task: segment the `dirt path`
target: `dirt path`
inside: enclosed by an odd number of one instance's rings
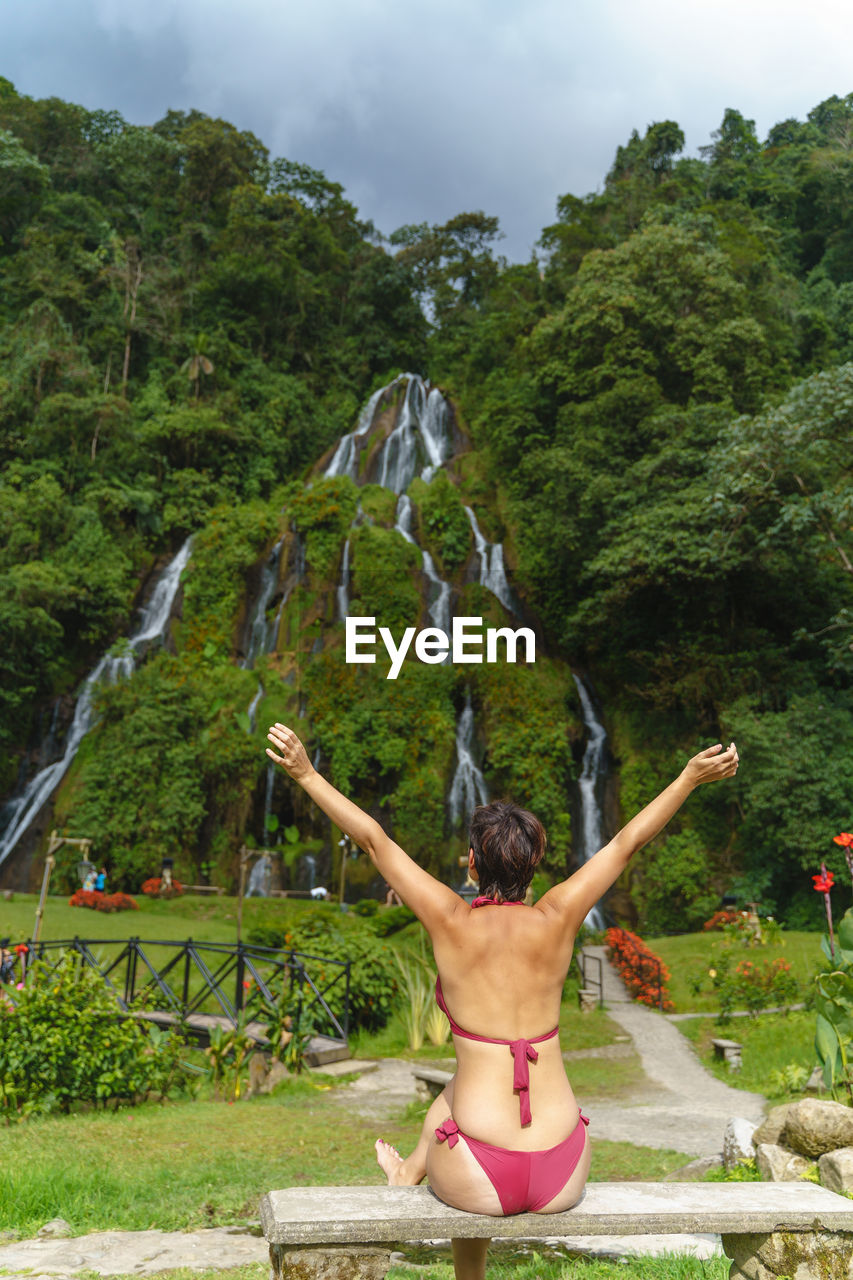
[[[601,1138],[657,1148],[667,1148],[695,1156],[713,1155],[721,1151],[724,1128],[731,1117],[739,1116],[757,1122],[764,1113],[765,1100],[761,1095],[730,1087],[710,1074],[701,1063],[688,1042],[666,1017],[631,1000],[617,974],[607,962],[604,947],[586,947],[585,953],[602,958],[605,1005],[609,1016],[630,1035],[649,1083],[635,1099],[613,1102],[590,1102],[591,1133]]]

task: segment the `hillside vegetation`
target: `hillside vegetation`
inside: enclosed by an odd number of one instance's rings
[[[291,869],[310,855],[322,877],[337,872],[337,838],[280,779],[269,806],[262,729],[270,718],[291,718],[338,782],[385,819],[419,858],[449,876],[465,836],[445,818],[455,727],[468,697],[476,712],[478,749],[488,785],[538,809],[550,827],[550,874],[562,874],[571,858],[571,785],[583,735],[570,667],[590,672],[601,699],[618,773],[621,812],[634,811],[701,743],[736,736],[745,765],[735,785],[696,798],[632,873],[622,905],[651,931],[696,927],[730,889],[797,924],[817,923],[809,876],[823,858],[840,875],[844,862],[829,837],[850,825],[853,621],[850,448],[853,407],[853,97],[831,98],[759,139],[751,122],[730,109],[700,157],[685,157],[679,125],[660,121],[626,141],[596,195],[562,195],[535,262],[512,265],[500,257],[498,220],[479,212],[399,230],[385,243],[330,178],[294,161],[271,158],[259,138],[197,112],[171,112],[150,129],[54,99],[33,101],[0,80],[0,792],[8,796],[63,746],[80,681],[128,628],[157,573],[191,533],[192,553],[171,635],[128,678],[97,692],[98,717],[55,798],[54,822],[93,838],[117,885],[133,888],[168,855],[180,876],[233,882],[240,843],[280,843]],[[503,544],[519,614],[538,630],[537,663],[465,669],[408,662],[395,683],[377,666],[346,666],[334,601],[349,538],[350,595],[388,626],[425,625],[429,603],[417,560],[425,549],[464,610],[502,626],[507,612],[478,584],[469,506],[489,541]],[[396,531],[396,502],[368,471],[323,479],[317,468],[375,390],[387,386],[371,440],[387,437],[403,401],[400,369],[427,375],[451,403],[453,452],[431,483],[410,482],[416,549]],[[245,635],[265,563],[282,536],[285,545],[267,616],[281,626],[249,670]]]

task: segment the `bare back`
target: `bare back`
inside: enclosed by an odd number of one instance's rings
[[[444,998],[455,1022],[468,1033],[508,1041],[546,1036],[558,1025],[562,991],[571,958],[573,940],[556,914],[514,903],[456,910],[432,938]],[[457,1068],[453,1107],[454,1120],[465,1134],[515,1150],[540,1150],[554,1145],[568,1135],[577,1123],[577,1105],[565,1073],[558,1036],[536,1043],[537,1061],[529,1066],[531,1123],[522,1127],[518,1095],[513,1089],[513,1060],[508,1044],[482,1043],[454,1034]]]

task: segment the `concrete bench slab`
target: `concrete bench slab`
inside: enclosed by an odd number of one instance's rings
[[[548,1215],[528,1213],[504,1217],[471,1214],[446,1206],[426,1187],[300,1187],[270,1192],[261,1202],[261,1219],[276,1280],[325,1275],[381,1278],[390,1264],[391,1247],[396,1243],[453,1238],[530,1238],[719,1233],[726,1255],[733,1260],[732,1276],[750,1280],[772,1280],[789,1274],[803,1280],[849,1280],[853,1272],[853,1202],[810,1183],[685,1183],[591,1183],[579,1205],[564,1213]]]

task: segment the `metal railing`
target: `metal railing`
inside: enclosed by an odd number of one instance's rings
[[[599,1006],[603,1007],[604,1002],[603,993],[603,965],[601,957],[588,954],[582,950],[577,955],[577,962],[580,973],[582,988],[591,990],[597,988]],[[597,977],[592,977],[588,972],[588,966],[597,965]]]
[[[259,998],[258,1016],[263,1016],[263,1007],[274,1013],[285,990],[290,998],[295,990],[302,1009],[313,1019],[317,1033],[348,1040],[351,963],[289,950],[279,950],[244,944],[186,941],[91,939],[74,938],[69,940],[46,941],[28,946],[27,965],[35,958],[42,961],[69,951],[78,954],[84,964],[102,977],[124,1011],[143,1003],[147,1009],[168,1012],[183,1022],[192,1015],[213,1012],[235,1026],[246,1004],[249,990],[254,988]],[[118,954],[101,957],[93,949],[119,946]]]

